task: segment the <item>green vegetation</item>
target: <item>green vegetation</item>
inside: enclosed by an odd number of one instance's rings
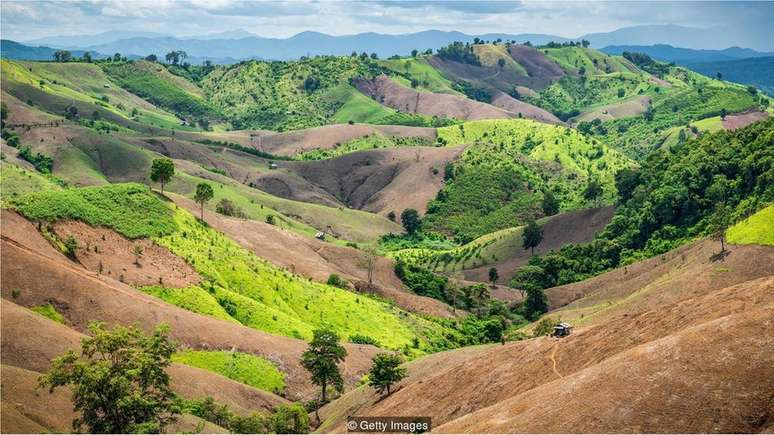
[[[219,112],[213,105],[203,98],[201,91],[197,91],[196,86],[179,77],[171,75],[163,66],[154,63],[143,61],[132,61],[128,62],[121,62],[99,63],[110,79],[128,91],[145,99],[157,106],[168,110],[191,123],[197,123],[202,124],[204,120],[219,118]]]
[[[368,373],[369,385],[375,388],[378,393],[383,394],[386,390],[388,397],[392,386],[400,381],[407,376],[407,368],[400,367],[403,361],[398,355],[383,353],[375,355],[372,361],[372,366]]]
[[[249,415],[243,416],[235,414],[226,404],[217,404],[210,395],[202,399],[194,400],[182,400],[182,407],[184,411],[224,428],[228,429],[231,433],[244,434],[271,433],[297,433],[301,434],[308,433],[310,420],[306,410],[299,404],[281,405],[276,408],[273,414],[269,415],[254,412]]]
[[[64,219],[78,219],[94,226],[104,226],[115,230],[129,238],[151,237],[174,233],[178,228],[169,207],[153,194],[148,187],[140,184],[129,183],[95,187],[35,192],[21,197],[14,201],[15,207],[28,218],[35,220],[52,221]]]
[[[397,75],[395,79],[402,84],[406,85],[421,91],[441,93],[458,94],[453,88],[453,82],[447,79],[437,70],[427,63],[426,57],[417,57],[415,58],[405,58],[385,60],[379,62],[380,65],[390,70]]]
[[[774,246],[774,205],[771,205],[741,221],[726,231],[726,242],[734,244],[756,244]]]
[[[303,59],[293,62],[268,62],[252,61],[216,69],[202,80],[201,85],[212,102],[230,117],[235,128],[265,128],[279,131],[311,127],[325,124],[344,105],[349,101],[351,94],[345,91],[350,79],[361,77],[371,78],[381,72],[381,68],[370,58],[325,56]]]
[[[4,161],[0,163],[0,191],[2,195],[0,198],[0,203],[4,207],[9,206],[15,199],[28,193],[46,190],[56,190],[61,189],[63,182],[50,175],[44,175],[36,172],[30,171],[15,165]]]
[[[262,358],[249,354],[238,352],[185,350],[172,355],[172,361],[208,370],[222,375],[236,381],[267,391],[277,394],[283,393],[285,386],[284,375],[270,362]]]
[[[774,119],[769,119],[732,132],[719,132],[688,140],[665,151],[652,153],[639,171],[618,178],[621,205],[617,210],[611,222],[592,243],[583,245],[569,245],[549,254],[531,259],[529,273],[520,277],[522,287],[546,288],[582,280],[617,266],[629,264],[667,251],[683,244],[694,238],[723,232],[727,221],[734,222],[774,201],[774,148],[770,146],[774,138]],[[758,219],[751,220],[730,232],[735,237],[741,237],[749,228],[755,235]]]
[[[63,315],[58,312],[54,306],[49,303],[49,304],[37,306],[30,308],[33,311],[58,323],[64,324],[65,319]]]
[[[430,203],[423,224],[423,229],[452,235],[459,241],[464,243],[496,230],[520,225],[542,214],[542,196],[539,192],[550,191],[560,203],[563,210],[583,207],[587,202],[579,188],[595,180],[603,189],[602,201],[609,202],[615,197],[614,174],[621,169],[633,165],[632,161],[620,153],[607,147],[602,143],[570,129],[521,119],[474,121],[438,130],[439,141],[447,145],[470,144],[449,175],[446,185]]]
[[[171,363],[170,358],[177,346],[168,339],[168,328],[160,326],[149,336],[134,327],[116,326],[109,331],[100,323],[92,323],[89,327],[90,336],[83,339],[80,354],[72,350],[53,360],[51,370],[40,378],[40,386],[51,390],[69,385],[77,418],[72,422],[75,430],[84,429],[92,433],[161,433],[167,424],[174,422],[179,410],[165,370]]]
[[[220,319],[238,323],[230,314],[229,311],[233,312],[234,308],[226,303],[221,304],[217,298],[210,292],[199,286],[193,286],[182,288],[168,288],[157,285],[155,286],[141,287],[142,291],[163,300],[168,303],[188,310]]]

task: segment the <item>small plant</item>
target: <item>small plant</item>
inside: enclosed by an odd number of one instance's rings
[[[67,256],[72,259],[76,259],[76,252],[78,248],[78,243],[76,239],[72,236],[68,236],[63,243],[63,253]]]
[[[349,342],[352,343],[357,344],[372,345],[377,347],[381,347],[381,344],[375,339],[371,337],[364,335],[358,334],[354,334],[349,336]]]
[[[326,284],[340,288],[347,288],[347,281],[343,279],[337,274],[330,274]]]

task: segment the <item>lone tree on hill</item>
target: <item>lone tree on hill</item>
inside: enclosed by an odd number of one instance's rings
[[[548,303],[546,295],[542,289],[535,287],[527,288],[527,296],[523,306],[523,311],[526,317],[530,320],[536,320],[539,316],[548,311]]]
[[[89,325],[90,336],[82,340],[80,356],[72,350],[53,360],[51,370],[40,378],[40,386],[49,388],[50,392],[61,386],[71,386],[74,410],[81,415],[73,421],[73,428],[78,430],[84,427],[89,433],[161,433],[167,424],[174,422],[180,411],[176,403],[176,397],[169,385],[169,377],[165,370],[171,363],[170,357],[176,350],[176,344],[168,339],[168,327],[159,325],[149,337],[134,327],[117,326],[111,330],[107,330],[102,323],[96,322]]]
[[[523,249],[531,249],[531,255],[534,255],[534,248],[538,246],[541,242],[543,238],[543,232],[539,225],[537,224],[535,220],[530,220],[524,230],[523,235]]]
[[[301,361],[301,365],[311,374],[312,382],[321,387],[321,406],[327,402],[327,387],[330,385],[340,392],[343,390],[343,379],[338,364],[343,361],[347,355],[347,351],[339,343],[339,336],[331,330],[325,329],[322,329],[313,331],[313,339],[308,348],[302,355]],[[319,414],[317,418],[319,422]]]
[[[418,212],[414,209],[409,208],[404,210],[401,214],[401,221],[404,228],[408,234],[413,235],[420,228],[421,222]]]
[[[373,282],[373,275],[378,259],[378,254],[377,249],[371,246],[362,248],[363,254],[358,260],[358,266],[359,266],[366,270],[368,283],[370,286]]]
[[[214,195],[213,189],[209,184],[205,183],[199,183],[196,188],[196,192],[194,198],[195,201],[200,204],[201,216],[201,220],[204,221],[204,207],[205,203],[212,199]]]
[[[153,160],[151,168],[150,179],[154,182],[160,183],[161,191],[162,195],[164,192],[164,185],[170,181],[175,172],[175,168],[172,160],[168,158],[159,158]]]
[[[405,367],[400,367],[402,360],[398,355],[385,353],[379,353],[372,360],[373,364],[369,372],[369,385],[375,388],[379,394],[383,394],[385,390],[388,397],[391,393],[391,387],[406,377],[407,371]]]
[[[499,278],[499,276],[497,268],[493,267],[491,267],[488,274],[489,280],[493,288],[494,286],[495,288],[496,283]]]
[[[710,218],[709,227],[712,239],[720,241],[721,245],[721,249],[720,253],[723,254],[726,252],[725,247],[725,234],[731,223],[731,215],[729,207],[725,203],[721,203],[718,204],[714,213]]]
[[[543,213],[547,216],[552,216],[558,213],[560,206],[559,202],[552,192],[550,190],[546,190],[543,195],[542,206]]]

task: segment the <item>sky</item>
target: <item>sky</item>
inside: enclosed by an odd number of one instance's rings
[[[25,41],[48,36],[93,34],[115,30],[162,33],[177,36],[191,36],[243,29],[260,36],[286,37],[308,30],[336,35],[374,32],[391,34],[406,33],[432,29],[461,31],[470,34],[497,33],[543,33],[573,38],[588,33],[605,32],[628,26],[648,24],[673,24],[705,28],[723,26],[741,29],[769,29],[774,21],[774,2],[698,2],[576,1],[570,2],[536,1],[290,1],[191,0],[35,1],[0,1],[0,36],[5,39]]]

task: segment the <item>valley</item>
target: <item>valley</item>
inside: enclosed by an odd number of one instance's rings
[[[169,57],[70,58],[66,61],[2,59],[1,261],[3,433],[96,432],[93,420],[83,429],[72,421],[84,416],[75,385],[42,389],[49,372],[78,365],[61,355],[101,338],[169,354],[142,357],[147,379],[166,380],[177,421],[120,427],[141,432],[252,433],[347,433],[349,417],[427,416],[438,433],[767,433],[774,430],[774,106],[765,92],[626,50],[620,55],[596,49],[587,40],[532,43],[477,38],[384,58],[367,52],[195,65]],[[323,369],[309,362],[316,345],[336,354]],[[572,334],[562,338],[551,335],[559,322],[572,324]],[[379,360],[396,379],[379,385]]]

